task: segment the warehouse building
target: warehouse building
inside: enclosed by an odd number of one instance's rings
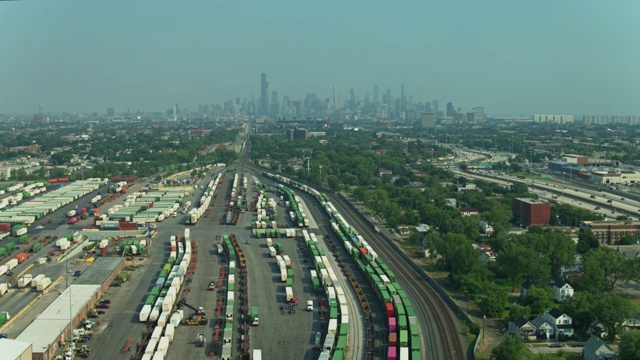
[[[1,353],[0,358],[8,360],[32,360],[32,351],[31,342],[20,341],[16,340],[8,339],[0,339],[0,347]]]
[[[70,318],[72,315],[71,324],[71,329],[76,328],[86,317],[87,311],[92,308],[99,298],[100,285],[71,285],[32,322],[15,340],[32,343],[32,358],[35,360],[46,360],[53,359],[57,349],[61,346],[69,339],[70,331]]]
[[[46,360],[53,359],[59,347],[68,342],[70,331],[70,318],[72,317],[71,329],[75,329],[86,319],[87,313],[99,300],[106,289],[124,266],[125,262],[123,258],[117,257],[99,257],[74,282],[21,333],[16,340],[32,343],[32,359],[37,360]]]
[[[550,211],[551,207],[549,203],[538,199],[528,198],[514,198],[512,204],[512,208],[515,220],[517,224],[520,224],[524,227],[528,227],[532,225],[543,226],[549,225],[551,215]]]

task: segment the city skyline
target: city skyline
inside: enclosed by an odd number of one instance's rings
[[[483,105],[492,115],[569,114],[639,114],[640,76],[634,62],[640,51],[631,45],[640,31],[640,3],[625,1],[610,3],[571,0],[563,2],[507,3],[495,0],[428,3],[409,1],[364,8],[358,3],[346,5],[335,1],[305,4],[282,0],[279,6],[252,1],[240,3],[222,1],[181,4],[163,1],[91,3],[65,0],[54,2],[4,2],[0,4],[0,45],[5,53],[0,71],[0,113],[36,113],[40,103],[44,112],[78,111],[87,113],[108,108],[162,111],[172,104],[219,104],[238,98],[269,98],[272,90],[293,100],[304,100],[308,92],[322,99],[336,96],[346,100],[353,88],[356,99],[383,97],[389,88],[403,109],[411,96],[414,102],[438,100],[442,104],[450,102],[465,109]],[[255,79],[264,72],[270,77],[266,97]]]

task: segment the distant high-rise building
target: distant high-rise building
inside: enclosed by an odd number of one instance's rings
[[[439,104],[437,100],[433,100],[431,104],[432,104],[432,109],[434,113],[438,116],[439,110]]]
[[[350,109],[354,109],[355,107],[355,91],[352,87],[349,91],[350,95],[349,103]]]
[[[173,120],[176,121],[177,121],[177,103],[173,108]]]
[[[404,84],[401,84],[401,91],[400,102],[400,106],[399,111],[402,112],[402,111],[406,110],[406,101]]]
[[[268,82],[266,77],[266,73],[262,73],[261,76],[261,84],[260,113],[262,115],[268,116],[269,114],[269,106],[270,106],[268,90]]]
[[[181,114],[179,104],[177,103],[175,104],[176,114],[179,115]]]
[[[373,103],[375,104],[379,104],[379,87],[378,85],[374,85],[373,88]]]
[[[113,117],[115,113],[114,108],[108,108],[107,111],[107,116]]]
[[[435,113],[431,112],[422,112],[421,115],[421,127],[426,128],[436,127],[435,126]]]
[[[475,120],[478,121],[485,120],[485,116],[484,107],[475,107],[473,108],[474,116]]]
[[[333,108],[336,109],[338,108],[337,97],[337,87],[334,83],[333,88]]]
[[[287,139],[288,141],[301,140],[307,140],[308,138],[308,130],[306,129],[302,129],[296,128],[294,129],[288,129],[286,132]]]
[[[573,123],[573,115],[543,115],[537,114],[533,116],[533,120],[534,122],[545,123],[557,123],[562,124]]]
[[[452,102],[448,102],[446,106],[446,116],[449,117],[454,117],[456,112]]]

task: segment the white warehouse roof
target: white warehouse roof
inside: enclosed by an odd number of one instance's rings
[[[0,349],[2,349],[2,359],[9,359],[11,360],[16,359],[20,359],[21,357],[30,346],[31,348],[31,342],[20,341],[9,339],[0,339]]]
[[[32,353],[41,353],[46,352],[50,345],[54,343],[64,329],[69,327],[71,313],[75,317],[87,304],[91,299],[95,297],[100,287],[99,285],[70,285],[67,289],[52,302],[16,339],[20,341],[32,342]]]

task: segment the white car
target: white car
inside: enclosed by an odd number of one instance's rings
[[[41,230],[39,229],[44,229],[44,226],[43,225],[40,225],[36,226],[36,229]]]
[[[313,306],[313,302],[312,300],[308,300],[307,302],[306,309],[308,311],[313,311],[314,307]]]

